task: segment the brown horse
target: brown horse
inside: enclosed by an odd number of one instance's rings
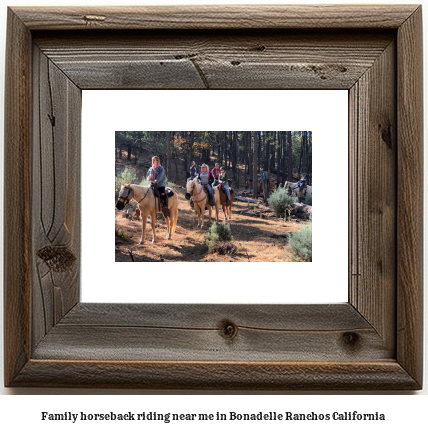
[[[276,187],[276,183],[274,181],[270,181],[268,184],[268,188],[270,192],[273,192],[274,191]],[[257,181],[257,191],[259,195],[262,191],[262,182],[260,178]],[[249,189],[253,189],[253,180],[251,179],[246,181],[246,188]]]
[[[209,221],[211,224],[212,212],[212,208],[209,204],[209,198],[203,187],[203,186],[197,178],[195,178],[192,180],[188,179],[187,182],[186,189],[187,193],[191,195],[194,205],[196,211],[198,216],[198,224],[197,226],[202,228],[204,224],[204,213],[206,208],[208,208],[209,214]],[[216,214],[216,222],[220,221],[218,215],[219,215],[220,195],[217,187],[213,187],[214,199]]]
[[[232,179],[229,179],[228,181],[230,189],[230,205],[226,205],[226,202],[227,198],[226,193],[221,186],[217,186],[220,194],[220,204],[222,208],[224,216],[224,220],[231,219],[232,213],[232,206],[234,199],[234,193],[231,187],[232,187]]]
[[[133,199],[138,202],[138,207],[140,211],[142,219],[142,235],[139,243],[143,245],[145,238],[145,233],[147,218],[150,214],[153,234],[152,243],[156,243],[156,238],[155,225],[158,200],[154,195],[153,191],[150,186],[142,186],[134,184],[121,185],[118,201],[116,203],[116,208],[121,210]],[[167,226],[167,239],[171,239],[172,234],[174,234],[178,217],[178,200],[177,195],[174,191],[174,195],[168,198],[168,207],[171,215],[165,218]]]

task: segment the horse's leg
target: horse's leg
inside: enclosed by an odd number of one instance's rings
[[[195,204],[195,207],[197,215],[198,222],[197,225],[198,229],[200,226],[200,209],[199,204]]]
[[[167,227],[167,235],[166,237],[168,240],[171,239],[171,229],[172,225],[171,222],[170,217],[165,217],[165,219]]]
[[[221,194],[218,188],[214,193],[214,199],[215,215],[215,219],[216,223],[219,223],[219,207]]]
[[[211,224],[212,214],[212,206],[209,205],[208,200],[207,198],[208,213],[209,215],[208,219],[209,217],[209,224]]]
[[[155,243],[156,241],[156,209],[153,209],[155,210],[151,212],[151,223],[153,234],[152,243]]]
[[[171,235],[175,233],[176,226],[178,218],[178,210],[176,206],[175,207],[171,207],[171,220],[172,224]]]
[[[200,209],[201,215],[201,222],[200,227],[203,228],[204,224],[205,208],[206,201],[202,201],[203,204]]]
[[[142,233],[141,238],[139,244],[144,244],[145,238],[145,233],[147,218],[147,214],[141,214],[142,220]]]

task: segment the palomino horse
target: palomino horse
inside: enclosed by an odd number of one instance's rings
[[[156,215],[159,199],[155,197],[152,188],[149,186],[142,186],[134,184],[121,185],[118,201],[116,203],[116,208],[120,210],[124,208],[129,201],[133,199],[138,202],[138,206],[142,219],[142,235],[139,243],[143,244],[145,240],[145,233],[147,218],[150,214],[153,234],[152,242],[156,243],[156,234],[155,229]],[[167,226],[167,239],[171,239],[171,235],[174,234],[178,217],[178,200],[177,195],[174,191],[174,195],[168,198],[168,207],[170,211],[170,216],[165,218]]]
[[[290,195],[294,194],[299,197],[303,197],[307,194],[308,194],[312,195],[312,186],[306,186],[301,192],[299,187],[299,183],[295,183],[287,181],[284,184],[284,188],[288,188]]]
[[[224,220],[231,219],[232,211],[232,206],[234,199],[234,193],[231,187],[232,187],[232,179],[229,179],[228,181],[231,192],[230,193],[230,201],[231,205],[227,206],[226,201],[227,197],[221,186],[218,186],[218,190],[220,194],[220,204],[222,208],[224,216]]]
[[[208,194],[204,190],[203,186],[197,178],[195,178],[192,180],[188,179],[187,182],[186,189],[187,193],[191,195],[194,205],[196,211],[198,216],[198,224],[197,226],[202,228],[204,224],[204,215],[205,209],[207,206],[209,213],[209,221],[211,224],[212,212],[212,208],[209,204],[209,198]],[[219,222],[219,216],[220,195],[217,187],[213,187],[214,198],[216,214],[216,221]]]

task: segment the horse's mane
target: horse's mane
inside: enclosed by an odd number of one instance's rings
[[[146,191],[146,189],[150,188],[150,185],[145,185],[131,184],[131,188],[134,190],[139,191],[137,190],[142,191]]]

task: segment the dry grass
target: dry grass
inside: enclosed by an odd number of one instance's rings
[[[116,261],[132,261],[130,251],[134,261],[175,261],[192,262],[196,261],[205,262],[239,262],[243,261],[258,262],[292,262],[292,254],[287,250],[287,238],[273,238],[274,235],[296,232],[306,222],[286,222],[282,219],[277,218],[271,213],[261,213],[256,208],[249,209],[248,204],[240,202],[234,202],[232,209],[232,220],[229,221],[234,239],[233,243],[237,246],[237,252],[231,255],[209,254],[204,235],[208,228],[207,223],[208,214],[206,211],[205,227],[201,229],[197,227],[197,217],[195,212],[190,208],[189,203],[184,197],[185,189],[179,186],[174,187],[179,197],[179,214],[176,232],[171,241],[166,239],[166,226],[164,218],[159,215],[157,221],[157,233],[158,239],[156,244],[151,244],[152,232],[150,223],[146,228],[146,242],[142,245],[138,244],[141,234],[141,220],[132,220],[123,218],[121,213],[116,213],[116,220],[117,232],[122,236],[116,236]],[[223,212],[220,211],[219,219],[223,220]]]

